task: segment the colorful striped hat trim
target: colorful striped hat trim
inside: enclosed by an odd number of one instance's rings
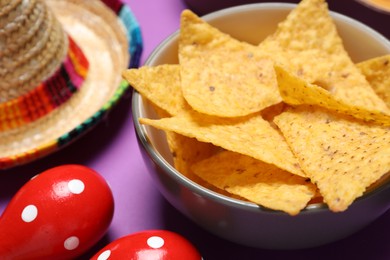
[[[0,170],[4,170],[36,160],[55,152],[72,143],[80,137],[87,133],[107,116],[114,106],[128,93],[130,88],[127,82],[121,79],[121,71],[129,67],[138,67],[142,51],[142,40],[140,27],[129,7],[118,0],[90,1],[78,0],[31,0],[31,5],[41,5],[42,1],[47,3],[66,31],[77,43],[89,62],[88,67],[81,59],[74,63],[72,53],[79,57],[76,51],[67,53],[67,60],[62,60],[56,65],[57,71],[52,75],[66,72],[69,80],[73,83],[74,88],[65,87],[63,92],[68,92],[63,99],[73,90],[71,98],[54,109],[50,113],[22,126],[0,131]],[[53,54],[54,60],[66,55],[58,52],[60,54]],[[38,87],[33,84],[32,88],[28,87],[29,91]],[[56,102],[51,102],[51,108],[55,106]],[[99,55],[103,53],[108,55]]]
[[[0,131],[8,130],[19,127],[23,125],[34,121],[48,114],[65,102],[81,87],[88,72],[89,64],[83,53],[70,36],[68,36],[68,49],[66,57],[58,69],[54,73],[54,74],[29,92],[17,98],[0,104]]]

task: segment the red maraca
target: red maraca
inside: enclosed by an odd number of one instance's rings
[[[154,260],[201,260],[202,258],[200,254],[197,250],[187,239],[176,233],[164,230],[150,230],[136,233],[120,238],[110,243],[91,258],[91,260],[110,260],[119,259],[124,260],[128,259],[147,260],[153,259]]]
[[[65,165],[50,169],[38,175],[25,184],[12,199],[0,218],[0,259],[71,259],[84,253],[96,243],[105,234],[112,220],[114,209],[114,202],[111,190],[104,178],[90,168],[78,165]]]

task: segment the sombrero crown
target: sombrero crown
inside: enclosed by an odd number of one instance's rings
[[[131,56],[132,65],[137,64],[142,47],[139,28],[128,7],[123,5],[120,1],[46,0],[14,0],[8,1],[0,0],[0,168],[6,168],[33,160],[56,150],[82,133],[101,118],[121,96],[128,85],[121,79],[121,72],[129,66],[129,61]],[[124,19],[120,19],[115,12],[106,5],[108,3],[121,12]]]
[[[34,121],[50,112],[68,100],[72,95],[82,84],[88,71],[88,62],[80,49],[70,36],[66,35],[60,23],[46,7],[42,1],[36,0],[25,1],[16,0],[2,6],[0,16],[1,29],[0,34],[2,47],[0,53],[0,105],[0,131],[12,129]]]

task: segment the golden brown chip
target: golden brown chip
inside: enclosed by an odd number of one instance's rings
[[[235,194],[255,203],[271,209],[284,211],[291,215],[296,215],[302,210],[316,193],[316,187],[306,179],[282,170],[274,166],[244,155],[228,151],[224,151],[210,158],[195,164],[192,169],[195,173],[206,181],[219,188],[224,189],[233,194]]]
[[[390,109],[390,54],[385,56],[377,57],[357,64],[357,66],[361,71],[371,85],[374,90],[379,97],[384,101]]]
[[[204,143],[200,142],[194,138],[190,138],[173,132],[166,132],[168,144],[171,151],[173,155],[173,160],[175,169],[186,177],[198,184],[208,189],[223,195],[235,198],[237,199],[246,200],[246,199],[230,193],[225,190],[219,188],[204,180],[194,173],[192,169],[191,169],[194,164],[199,162],[214,155],[221,151],[221,148],[215,146],[210,143]]]
[[[283,112],[284,110],[287,106],[288,105],[282,102],[281,103],[274,105],[265,109],[261,111],[261,115],[263,118],[264,119],[270,123],[270,125],[279,131],[279,130],[273,121],[273,118]]]
[[[283,113],[275,118],[275,122],[281,130],[287,141],[300,162],[302,168],[307,175],[318,187],[325,201],[331,210],[336,212],[346,210],[352,202],[363,194],[367,187],[390,171],[390,128],[366,123],[348,116],[342,116],[314,106],[299,106]]]
[[[215,146],[210,143],[206,143],[200,142],[198,140],[177,134],[173,132],[166,132],[168,145],[171,152],[173,156],[173,161],[175,169],[182,174],[193,181],[211,190],[217,191],[215,187],[204,181],[192,172],[191,168],[194,163],[198,162],[207,158],[217,153],[221,149]]]
[[[368,121],[374,121],[381,124],[389,126],[390,124],[390,114],[385,114],[381,111],[375,110],[368,110],[364,107],[359,106],[352,104],[333,95],[326,90],[318,86],[309,83],[300,78],[293,75],[277,65],[275,69],[278,81],[280,93],[284,101],[289,104],[294,105],[308,104],[309,105],[316,105],[327,108],[331,110],[353,116],[360,119]]]
[[[264,41],[260,45],[272,43],[277,45],[275,47],[279,49],[287,49],[295,52],[302,51],[312,51],[321,50],[329,54],[340,53],[344,51],[341,38],[339,36],[333,20],[330,16],[328,7],[326,1],[322,0],[302,0],[288,15],[283,21],[278,24],[277,30]]]
[[[222,32],[205,22],[189,10],[185,10],[182,14],[179,47],[179,60],[181,68],[182,89],[184,97],[192,107],[196,111],[210,115],[225,117],[231,117],[244,116],[256,112],[281,101],[277,88],[276,80],[273,70],[273,62],[258,54],[259,49],[255,46],[237,40]]]
[[[385,104],[375,93],[365,78],[355,65],[344,48],[342,40],[338,34],[337,29],[333,20],[329,13],[327,3],[323,0],[302,0],[296,8],[292,10],[285,20],[279,24],[276,32],[261,43],[259,48],[264,50],[264,53],[268,53],[273,60],[297,76],[302,78],[310,83],[313,83],[325,89],[338,99],[348,104],[360,107],[364,107],[368,110],[373,111],[381,111],[385,113],[390,113],[390,109]]]
[[[258,46],[239,41],[213,27],[188,10],[182,11],[179,44],[179,65],[164,65],[128,70],[122,74],[136,90],[151,103],[160,119],[138,119],[143,124],[147,124],[165,131],[176,169],[191,180],[209,189],[228,196],[250,201],[271,209],[283,211],[295,216],[309,203],[326,202],[332,212],[345,211],[355,200],[374,187],[379,181],[390,174],[390,95],[390,55],[373,59],[355,65],[344,48],[342,40],[331,17],[325,0],[302,0],[278,26],[277,30]]]
[[[190,109],[188,103],[184,100],[181,89],[180,73],[180,69],[179,65],[167,64],[153,67],[146,66],[136,69],[130,69],[123,72],[123,77],[128,81],[130,85],[138,91],[142,96],[146,98],[155,105],[169,113],[171,115],[176,115],[184,109]]]
[[[167,131],[172,131],[185,136],[197,139],[202,142],[208,142],[228,150],[247,155],[270,164],[273,164],[282,169],[301,176],[305,176],[299,166],[298,162],[285,141],[282,135],[258,114],[240,118],[222,118],[209,116],[192,111],[188,111],[174,117],[155,120],[144,118],[139,119],[142,124],[146,124]]]

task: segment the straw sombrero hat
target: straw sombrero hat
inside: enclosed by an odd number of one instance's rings
[[[129,7],[117,0],[0,0],[0,169],[8,168],[37,159],[55,151],[70,143],[97,123],[121,97],[129,86],[121,77],[121,72],[127,68],[137,66],[142,48],[142,41],[138,24]]]

